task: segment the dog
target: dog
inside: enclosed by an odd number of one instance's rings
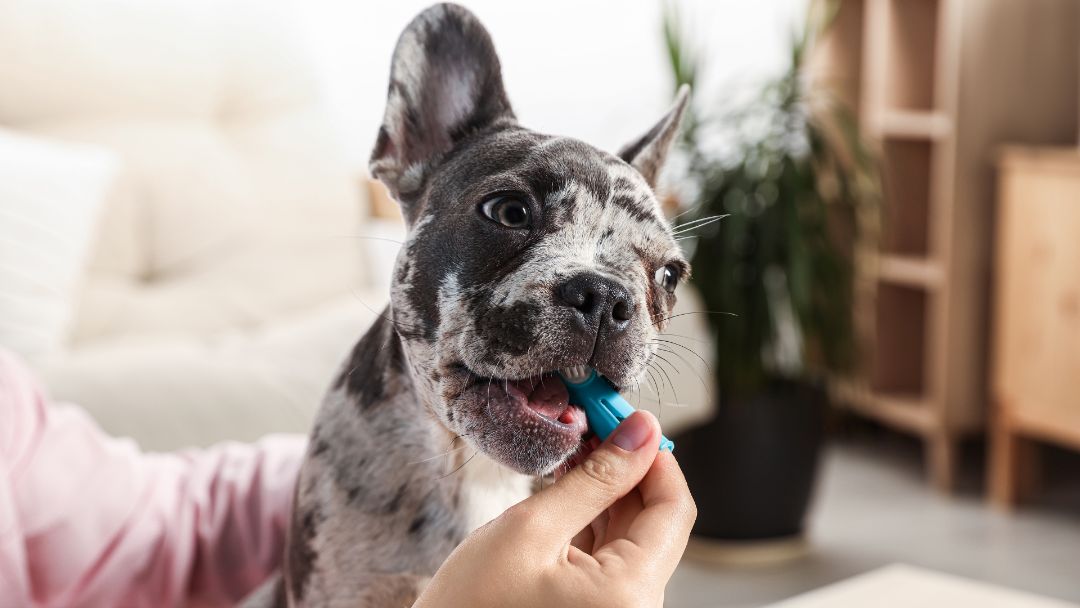
[[[534,480],[566,464],[580,449],[588,428],[583,410],[569,403],[566,388],[552,372],[579,364],[595,368],[617,388],[635,385],[644,375],[675,302],[675,287],[690,271],[652,190],[688,103],[685,87],[665,117],[615,156],[573,139],[540,134],[518,125],[503,85],[500,64],[489,34],[473,14],[455,4],[438,4],[419,14],[401,34],[394,52],[385,114],[369,167],[399,203],[409,233],[393,269],[390,305],[355,346],[320,407],[299,478],[281,577],[252,599],[249,605],[382,607],[410,605],[451,551],[470,532],[534,491]]]

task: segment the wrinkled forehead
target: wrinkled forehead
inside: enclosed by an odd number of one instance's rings
[[[428,200],[429,210],[438,214],[452,211],[471,212],[472,206],[493,193],[515,191],[530,195],[541,207],[536,238],[543,238],[559,232],[564,239],[587,239],[591,236],[609,238],[618,236],[624,241],[632,237],[637,246],[664,250],[674,246],[670,229],[648,184],[634,168],[617,157],[575,139],[545,135],[517,128],[504,130],[465,144],[453,154],[433,181]]]

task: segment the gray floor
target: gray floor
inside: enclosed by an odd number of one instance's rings
[[[968,489],[951,498],[930,491],[922,478],[918,453],[907,446],[885,441],[885,445],[863,438],[831,446],[826,455],[810,526],[811,553],[785,565],[718,568],[684,560],[668,588],[666,605],[671,608],[761,606],[894,562],[903,562],[1080,603],[1080,509],[1074,493],[1075,484],[1056,484],[1041,502],[1008,516],[988,509],[969,478]],[[1076,480],[1075,460],[1068,462],[1069,476]]]

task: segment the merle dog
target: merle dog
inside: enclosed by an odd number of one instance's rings
[[[587,421],[552,371],[575,365],[593,366],[619,388],[641,380],[674,303],[674,288],[690,271],[651,190],[686,106],[688,92],[682,89],[672,109],[652,129],[614,155],[573,139],[540,134],[518,125],[503,87],[499,61],[488,33],[473,15],[458,5],[439,4],[419,14],[402,33],[394,52],[387,105],[369,168],[400,204],[409,232],[395,265],[390,306],[356,345],[321,407],[300,475],[282,577],[252,599],[252,603],[303,606],[408,606],[462,537],[531,493],[534,479],[564,465],[581,447]]]

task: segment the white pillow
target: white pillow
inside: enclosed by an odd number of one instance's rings
[[[31,358],[48,354],[63,346],[99,213],[118,170],[118,160],[105,148],[60,142],[21,135],[0,128],[0,345]]]

